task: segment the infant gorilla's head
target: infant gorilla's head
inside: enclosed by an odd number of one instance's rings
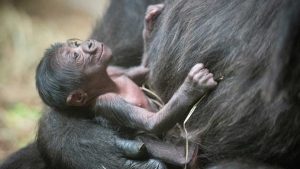
[[[69,40],[65,43],[56,43],[46,50],[36,70],[36,86],[39,94],[42,99],[47,105],[60,111],[72,109],[80,106],[84,106],[91,97],[86,97],[90,90],[100,86],[103,81],[101,78],[106,75],[106,69],[111,58],[111,50],[102,43],[92,40],[88,40],[81,43],[79,41]]]

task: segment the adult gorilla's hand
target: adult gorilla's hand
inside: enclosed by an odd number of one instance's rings
[[[126,169],[127,168],[134,169],[167,169],[165,165],[165,163],[164,165],[161,161],[154,159],[150,159],[146,161],[141,161],[127,160],[125,164]]]
[[[166,168],[165,164],[158,160],[154,159],[150,159],[142,161],[140,160],[146,158],[148,154],[145,146],[143,142],[135,140],[128,140],[119,138],[115,140],[116,145],[123,153],[126,159],[127,158],[128,158],[125,163],[125,168],[136,169],[166,169]]]

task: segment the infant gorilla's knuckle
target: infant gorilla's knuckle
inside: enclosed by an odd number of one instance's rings
[[[189,79],[190,78],[194,78],[192,77],[194,76],[192,71],[191,70],[188,74]]]
[[[205,72],[206,75],[207,73],[208,75],[209,71],[206,67],[205,69],[204,67],[203,72]]]
[[[202,63],[197,63],[196,65],[200,67],[204,67],[204,64]]]
[[[198,83],[199,79],[200,81],[200,76],[193,76],[192,80],[193,80],[194,83]]]
[[[154,5],[149,5],[147,8],[147,10],[153,9],[154,7]]]

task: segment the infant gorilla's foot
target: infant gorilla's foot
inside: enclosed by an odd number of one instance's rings
[[[144,38],[145,39],[150,36],[151,31],[152,32],[156,18],[160,15],[164,7],[164,4],[156,4],[154,5],[149,5],[147,9],[145,17],[144,28],[143,32]]]
[[[145,27],[148,31],[152,31],[153,29],[154,22],[156,19],[161,13],[164,7],[164,4],[156,4],[154,5],[149,5],[146,12],[145,19]]]
[[[200,95],[209,90],[213,88],[217,85],[217,82],[214,80],[212,72],[211,74],[208,69],[204,68],[204,65],[201,63],[199,63],[192,67],[192,68],[188,74],[188,75],[185,81],[185,85],[190,87],[188,87],[191,92],[196,91],[200,91]]]

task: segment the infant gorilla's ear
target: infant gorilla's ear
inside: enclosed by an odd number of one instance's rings
[[[79,90],[75,90],[71,92],[70,93],[67,98],[66,101],[67,105],[72,106],[83,106],[87,103],[88,99],[88,97],[87,93],[82,90],[83,89],[77,89]]]

